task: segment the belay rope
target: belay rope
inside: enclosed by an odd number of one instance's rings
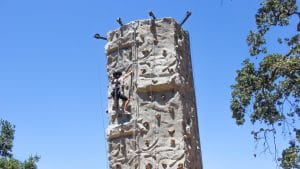
[[[137,91],[138,72],[138,49],[136,37],[136,32],[139,26],[139,21],[135,22],[137,23],[133,23],[132,27],[134,31],[133,34],[133,50],[132,55],[133,55],[131,59],[132,59],[132,69],[135,71],[134,74],[135,79],[132,81],[133,78],[131,78],[131,88],[132,94],[133,96],[133,91],[132,89],[135,85],[135,96]],[[134,122],[134,134],[135,144],[134,142],[135,151],[138,153],[137,156],[138,165],[139,169],[140,169],[140,159],[139,144],[139,140],[137,136],[137,120],[139,117],[139,98],[137,97],[135,97],[136,101],[135,112],[136,110],[136,118]]]
[[[124,89],[123,87],[118,90],[122,90],[121,91],[117,91],[116,88],[116,86],[114,86],[115,89],[113,90],[114,94],[113,92],[114,107],[116,111],[119,111],[119,100],[117,98],[118,92],[123,92],[124,94]],[[114,66],[119,67],[120,67],[119,64],[119,60],[121,57],[121,63],[123,63],[123,54],[122,56],[120,48],[121,42],[121,41],[119,37],[118,36],[117,45],[117,52],[118,54],[116,58],[116,65]],[[114,82],[113,85],[118,85],[122,86],[124,85],[124,81],[123,80],[123,84],[114,84],[114,83],[118,83],[118,81],[115,82],[114,80],[112,81]]]
[[[129,94],[129,98],[134,95],[133,93],[133,89],[135,86],[135,94],[136,104],[135,108],[136,114],[136,118],[134,122],[134,126],[135,150],[137,153],[138,169],[141,167],[140,154],[139,138],[137,135],[138,131],[137,130],[137,121],[139,117],[139,98],[137,95],[137,86],[139,69],[139,67],[138,46],[136,38],[137,33],[136,32],[139,26],[139,21],[135,22],[137,23],[133,23],[132,27],[134,31],[133,34],[133,41],[132,60],[132,69],[134,69],[134,78],[131,78]],[[153,76],[153,72],[155,68],[155,55],[156,43],[156,39],[154,39],[152,43],[152,49],[151,55],[153,56],[151,62],[152,60],[151,68],[150,77],[151,83],[152,81]],[[155,110],[154,114],[156,119],[156,123],[154,129],[155,141],[157,138],[157,126],[159,122],[160,118],[156,118],[157,114],[158,115]],[[150,86],[150,96],[151,106],[155,107],[154,106],[153,104],[154,98],[152,84]],[[157,160],[157,156],[156,147],[154,149],[155,158],[156,162],[155,164],[155,168],[158,168],[159,164]]]
[[[153,43],[152,49],[153,47],[152,54],[152,65],[150,79],[153,84],[152,80],[153,76],[153,72],[155,72],[155,66],[156,68],[155,62],[156,58],[155,57],[156,42],[156,39],[154,39],[152,43]],[[155,139],[154,139],[156,142],[157,138],[157,126],[160,122],[159,121],[161,117],[158,117],[159,113],[158,115],[154,108],[153,110],[154,110],[154,111],[156,122],[154,129],[154,133]],[[154,107],[153,100],[154,102],[154,100],[152,84],[150,86],[151,102],[151,106],[153,106],[153,109]],[[155,162],[156,167],[154,168],[159,168],[159,163],[157,159],[156,145],[154,148],[154,152],[156,163]]]

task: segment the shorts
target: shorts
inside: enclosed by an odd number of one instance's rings
[[[115,100],[122,99],[123,101],[127,101],[128,99],[125,95],[121,94],[122,93],[118,90],[113,90],[111,94],[111,95]]]

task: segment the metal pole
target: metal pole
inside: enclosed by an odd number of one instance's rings
[[[98,33],[97,32],[94,36],[94,38],[98,39],[107,40],[107,38],[102,36]]]
[[[156,18],[153,12],[151,11],[149,11],[148,14],[154,21]]]
[[[185,18],[183,20],[180,24],[181,27],[187,20],[191,15],[193,13],[191,11],[187,11],[186,14]]]
[[[117,20],[116,20],[119,25],[122,26],[123,26],[123,24],[121,18],[119,18],[121,17],[117,18]]]

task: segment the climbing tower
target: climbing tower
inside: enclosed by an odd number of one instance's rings
[[[170,18],[156,19],[151,19],[134,21],[123,25],[118,29],[108,33],[106,46],[107,66],[107,70],[109,79],[108,96],[108,109],[109,125],[106,132],[109,150],[109,163],[110,169],[202,169],[202,162],[197,117],[197,112],[193,80],[192,68],[188,34],[174,19]],[[123,75],[128,75],[123,81],[121,85],[121,93],[128,97],[130,101],[126,112],[122,105],[122,99],[116,100],[111,95],[113,86],[111,83],[114,71],[121,71]]]

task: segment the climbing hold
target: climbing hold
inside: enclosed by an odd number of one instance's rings
[[[121,129],[120,127],[119,131],[120,133],[124,133],[124,129]]]
[[[185,76],[188,80],[189,77],[188,74],[186,72]]]
[[[175,139],[171,139],[171,147],[175,147]]]
[[[174,137],[173,136],[175,132],[175,130],[172,126],[172,128],[170,128],[169,127],[168,132],[170,135],[170,136]]]
[[[186,133],[190,135],[191,133],[191,127],[188,125],[185,127]]]
[[[111,117],[112,119],[112,123],[114,123],[116,118],[116,115],[112,115]]]
[[[149,163],[148,163],[145,168],[146,169],[152,169],[152,165]]]
[[[163,163],[162,162],[162,167],[165,169],[167,168],[167,164]]]
[[[169,112],[172,119],[176,118],[175,117],[175,113],[174,108],[170,108],[169,106],[168,112]]]
[[[189,118],[187,118],[186,121],[189,126],[191,123],[191,119]]]
[[[110,142],[108,148],[109,146],[109,151],[110,153],[113,149],[113,144],[111,143]]]
[[[165,50],[164,49],[162,54],[165,58],[167,55],[167,51]]]
[[[144,122],[143,125],[146,129],[149,129],[149,123],[148,122]]]
[[[152,80],[152,81],[155,85],[158,81],[159,80]]]
[[[141,73],[144,74],[146,73],[146,69],[141,69]]]
[[[142,53],[144,56],[145,57],[149,55],[150,53],[150,51],[148,50],[143,50]]]
[[[156,114],[155,116],[157,120],[160,120],[161,119],[161,115],[160,114]]]
[[[116,38],[119,38],[119,33],[117,33],[115,34]]]
[[[150,101],[153,101],[154,100],[154,96],[150,95],[149,96]]]
[[[121,145],[120,148],[124,155],[125,149],[126,151],[125,145]]]
[[[150,143],[150,142],[147,138],[144,142],[147,147],[149,147]]]
[[[177,167],[177,169],[183,169],[183,164],[181,163],[179,163]]]
[[[117,169],[121,169],[121,165],[120,164],[116,164],[115,168]]]
[[[169,73],[174,73],[174,71],[175,70],[171,69],[168,68]]]

